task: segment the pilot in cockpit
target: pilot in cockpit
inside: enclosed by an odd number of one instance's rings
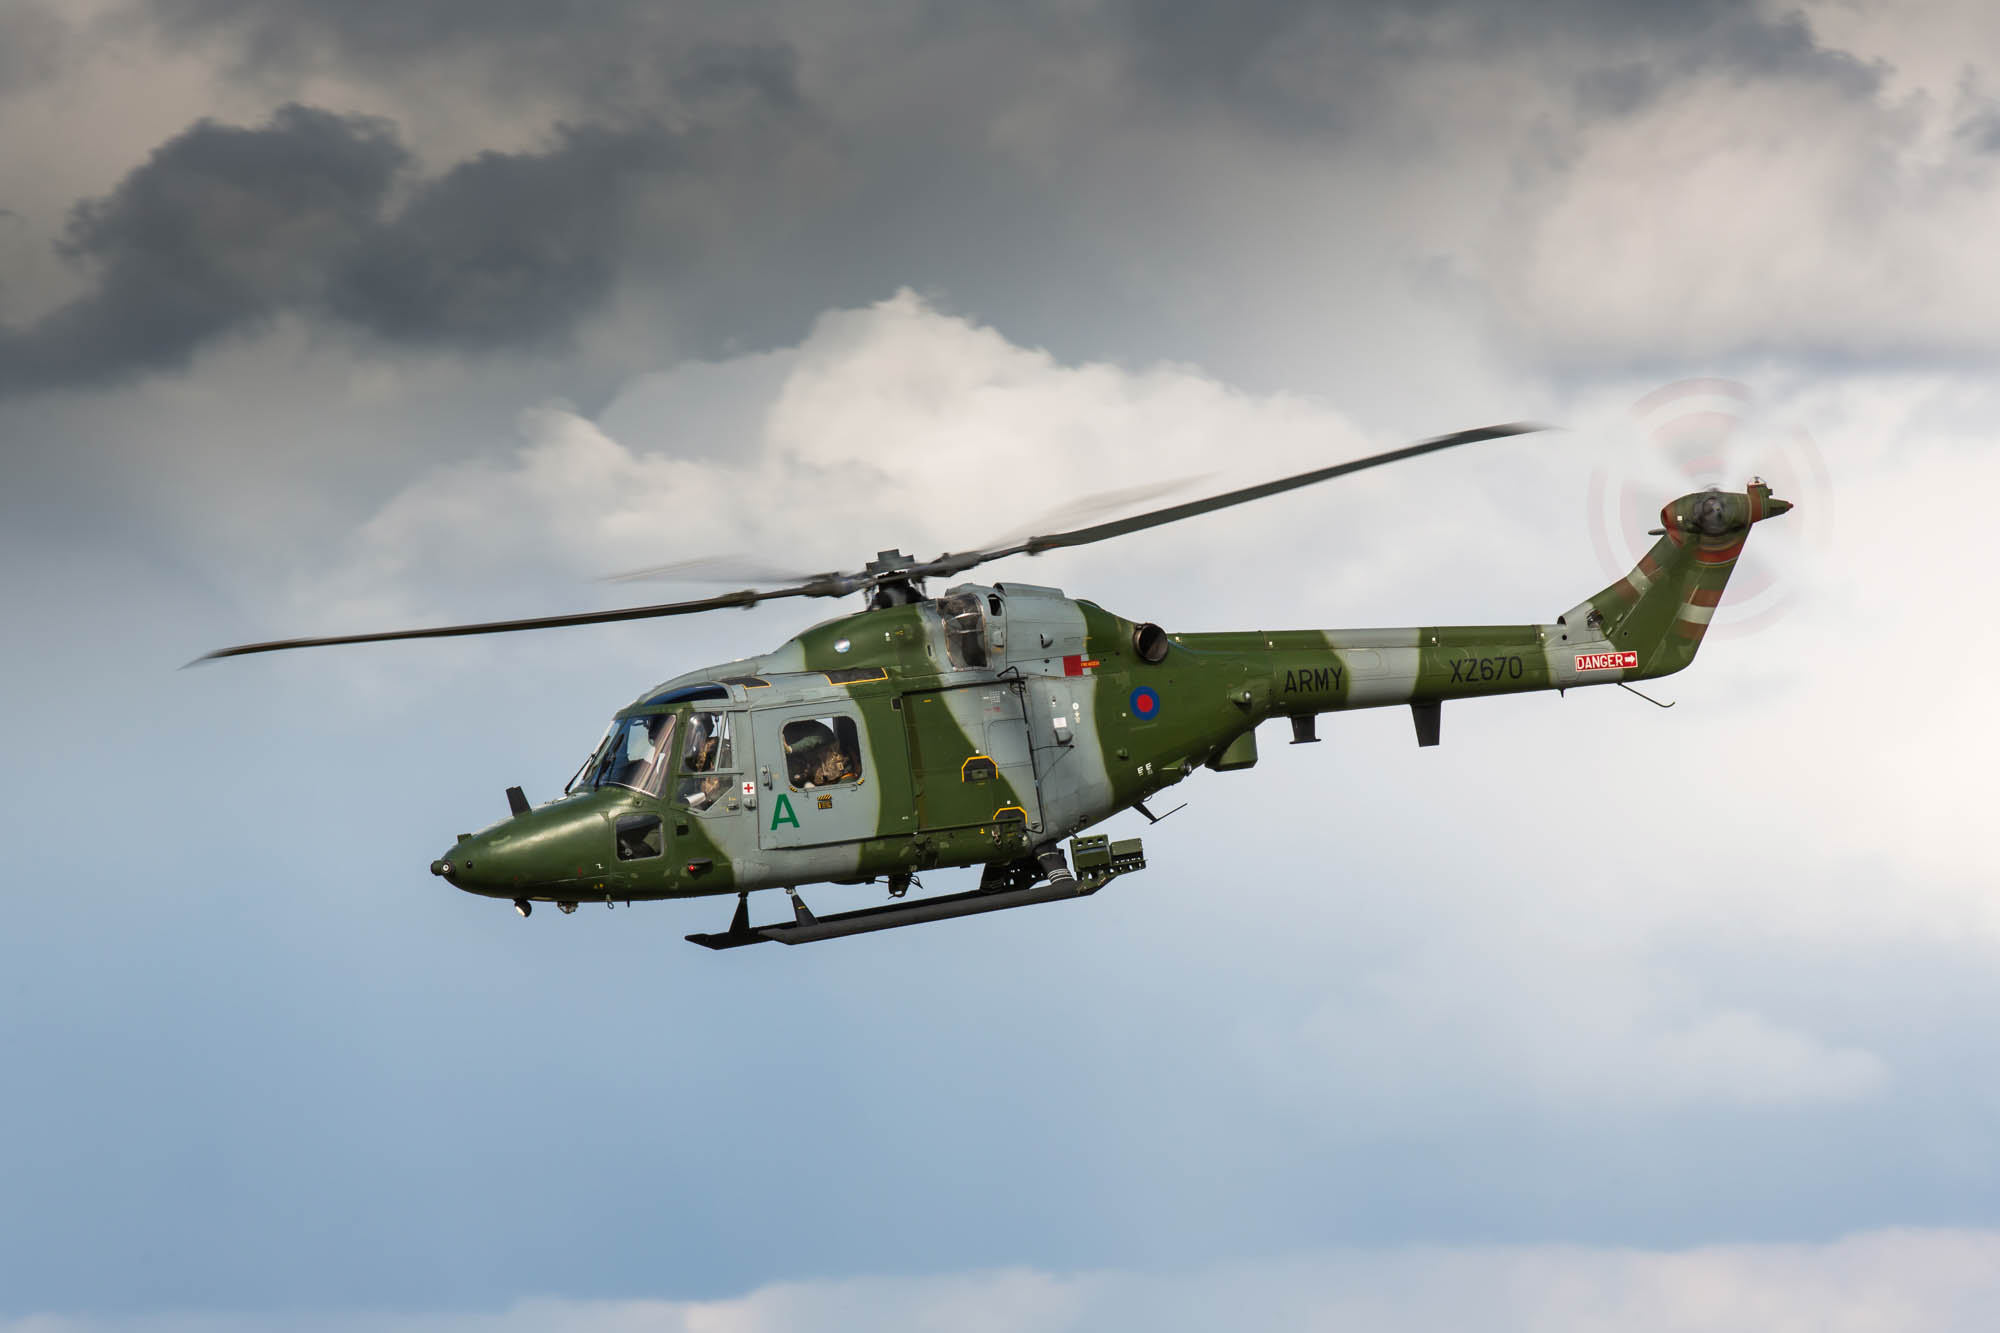
[[[680,798],[691,810],[703,810],[719,798],[728,784],[725,778],[713,772],[717,763],[720,743],[714,714],[696,714],[692,719],[682,760],[683,772],[689,775],[681,785]]]
[[[683,755],[683,767],[686,772],[704,772],[712,769],[714,763],[715,745],[711,715],[697,714],[692,718]]]

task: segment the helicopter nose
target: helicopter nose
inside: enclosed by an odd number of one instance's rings
[[[516,897],[522,894],[548,892],[583,873],[580,867],[593,868],[601,875],[613,849],[611,827],[595,800],[573,800],[539,807],[527,813],[516,814],[484,830],[463,836],[429,864],[432,874],[462,891],[496,897]]]
[[[490,859],[488,855],[492,850],[489,838],[480,835],[461,835],[445,853],[430,863],[430,873],[462,889],[471,889],[485,877],[476,870],[480,862]]]

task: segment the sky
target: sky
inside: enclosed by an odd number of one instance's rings
[[[871,1329],[1975,1329],[2000,1299],[2000,904],[1989,845],[1997,626],[1984,612],[2000,409],[2000,16],[1979,3],[1416,3],[637,3],[632,0],[0,0],[0,593],[6,618],[0,972],[0,1333]],[[1524,418],[1554,425],[1107,544],[992,567],[1178,630],[1548,621],[1624,571],[1661,502],[1760,473],[1799,508],[1756,532],[1699,661],[1639,699],[1611,690],[1457,704],[1432,750],[1393,709],[1325,719],[1311,748],[1267,727],[1254,770],[1189,779],[1158,827],[1123,814],[1105,831],[1146,838],[1150,867],[1092,900],[799,948],[705,954],[680,937],[726,923],[726,899],[533,916],[441,887],[426,866],[456,835],[558,791],[614,711],[657,680],[771,648],[838,605],[786,603],[689,619],[181,665],[236,641],[582,610],[713,590],[604,584],[607,573],[704,556],[817,571],[1019,536],[1104,491],[1204,495],[1467,427]],[[869,889],[818,889],[819,911],[869,903]]]

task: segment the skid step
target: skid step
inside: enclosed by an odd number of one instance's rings
[[[1116,876],[1145,867],[1139,840],[1111,844],[1105,836],[1072,839],[1077,875],[1023,886],[990,887],[820,916],[814,915],[793,890],[788,890],[795,913],[794,921],[760,926],[749,925],[747,894],[740,897],[730,928],[725,932],[688,934],[689,941],[717,951],[768,941],[794,945],[1091,895]]]

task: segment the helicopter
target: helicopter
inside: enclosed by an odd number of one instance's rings
[[[499,633],[686,615],[786,598],[866,597],[866,609],[812,626],[771,652],[674,676],[623,707],[558,798],[533,806],[519,786],[507,788],[508,817],[458,841],[430,864],[431,873],[464,892],[509,901],[524,918],[541,902],[572,914],[578,905],[735,895],[729,927],[685,938],[716,951],[769,941],[793,945],[1090,895],[1146,865],[1142,841],[1085,832],[1128,808],[1157,823],[1149,801],[1202,768],[1231,773],[1256,765],[1258,725],[1284,718],[1294,744],[1315,742],[1319,714],[1406,705],[1420,746],[1439,744],[1443,701],[1650,680],[1692,663],[1752,526],[1792,508],[1758,478],[1732,494],[1714,488],[1676,498],[1662,508],[1656,542],[1626,576],[1547,623],[1415,628],[1174,633],[1039,585],[956,583],[934,597],[926,587],[997,559],[1099,542],[1430,453],[1543,429],[1518,421],[1466,430],[1269,482],[1110,521],[922,561],[884,550],[858,571],[819,573],[787,586],[663,604],[504,621],[244,644],[209,653],[197,661],[308,647]],[[888,903],[816,916],[798,889],[824,882],[886,885]],[[978,867],[975,889],[910,899],[922,872]],[[750,894],[784,888],[792,919],[752,925]]]

